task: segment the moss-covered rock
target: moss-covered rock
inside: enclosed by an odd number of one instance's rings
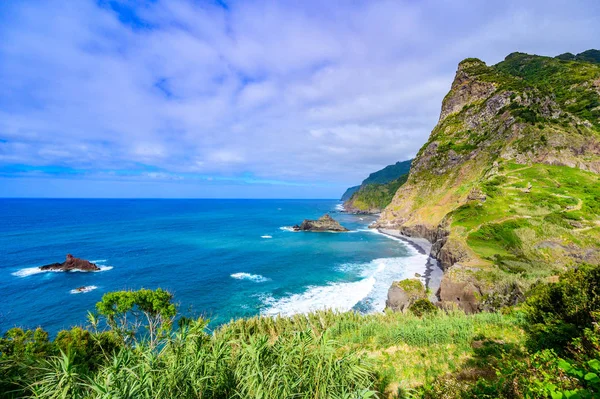
[[[410,306],[418,300],[427,298],[425,287],[419,279],[406,279],[404,280],[394,282],[388,291],[388,295],[386,303],[386,308],[396,311],[404,312],[408,310]]]

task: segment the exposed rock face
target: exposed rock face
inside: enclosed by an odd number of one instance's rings
[[[444,308],[447,303],[454,303],[466,313],[475,313],[479,311],[483,295],[482,289],[474,281],[463,281],[448,273],[446,273],[442,279],[439,291],[440,306]],[[462,266],[456,265],[452,268],[459,268]]]
[[[390,288],[389,287],[386,303],[386,308],[399,312],[406,312],[414,302],[420,299],[427,299],[425,288],[419,279],[407,279],[400,281],[394,282]]]
[[[86,260],[74,257],[70,254],[68,254],[65,262],[61,263],[55,263],[39,267],[42,270],[73,271],[74,270],[85,271],[99,271],[100,269],[98,266]]]
[[[447,96],[444,100],[440,116],[440,121],[444,119],[451,114],[459,111],[467,105],[481,98],[485,98],[494,92],[495,88],[494,84],[487,82],[483,82],[475,80],[468,70],[474,67],[485,65],[482,61],[475,59],[467,59],[460,63],[453,83],[451,89],[452,96]]]
[[[306,219],[299,225],[292,226],[295,231],[331,232],[345,232],[350,231],[341,225],[330,216],[327,213],[317,220],[310,220]]]

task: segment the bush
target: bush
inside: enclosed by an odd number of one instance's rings
[[[426,314],[429,314],[437,312],[437,307],[431,302],[427,299],[419,299],[412,304],[409,308],[410,312],[419,317],[421,317]]]
[[[568,344],[576,338],[581,338],[584,329],[592,329],[594,322],[597,322],[600,315],[600,266],[581,266],[562,275],[558,283],[541,285],[536,287],[526,303],[527,315],[527,330],[530,337],[529,342],[531,349],[553,349],[559,352],[564,352]]]

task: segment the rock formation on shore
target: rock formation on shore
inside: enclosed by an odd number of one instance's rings
[[[421,299],[427,299],[426,290],[422,283],[419,279],[407,279],[394,282],[390,288],[389,288],[385,307],[394,311],[403,312],[407,311],[412,304]]]
[[[341,225],[328,214],[325,214],[317,220],[310,220],[306,219],[299,225],[292,226],[295,231],[331,232],[345,232],[350,231]]]
[[[98,271],[101,269],[96,265],[86,260],[74,257],[70,254],[67,254],[65,262],[61,263],[55,263],[43,266],[40,267],[40,270],[51,271],[72,271],[76,270],[81,271]]]

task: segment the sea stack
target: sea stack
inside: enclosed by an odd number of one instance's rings
[[[75,270],[82,271],[98,271],[101,269],[96,265],[86,260],[74,257],[70,254],[67,254],[65,262],[61,263],[55,263],[43,266],[40,267],[40,270],[49,271],[71,271]]]
[[[350,231],[341,225],[328,214],[325,214],[317,220],[310,220],[306,219],[299,225],[292,226],[295,231],[302,231],[325,232],[345,232]]]

